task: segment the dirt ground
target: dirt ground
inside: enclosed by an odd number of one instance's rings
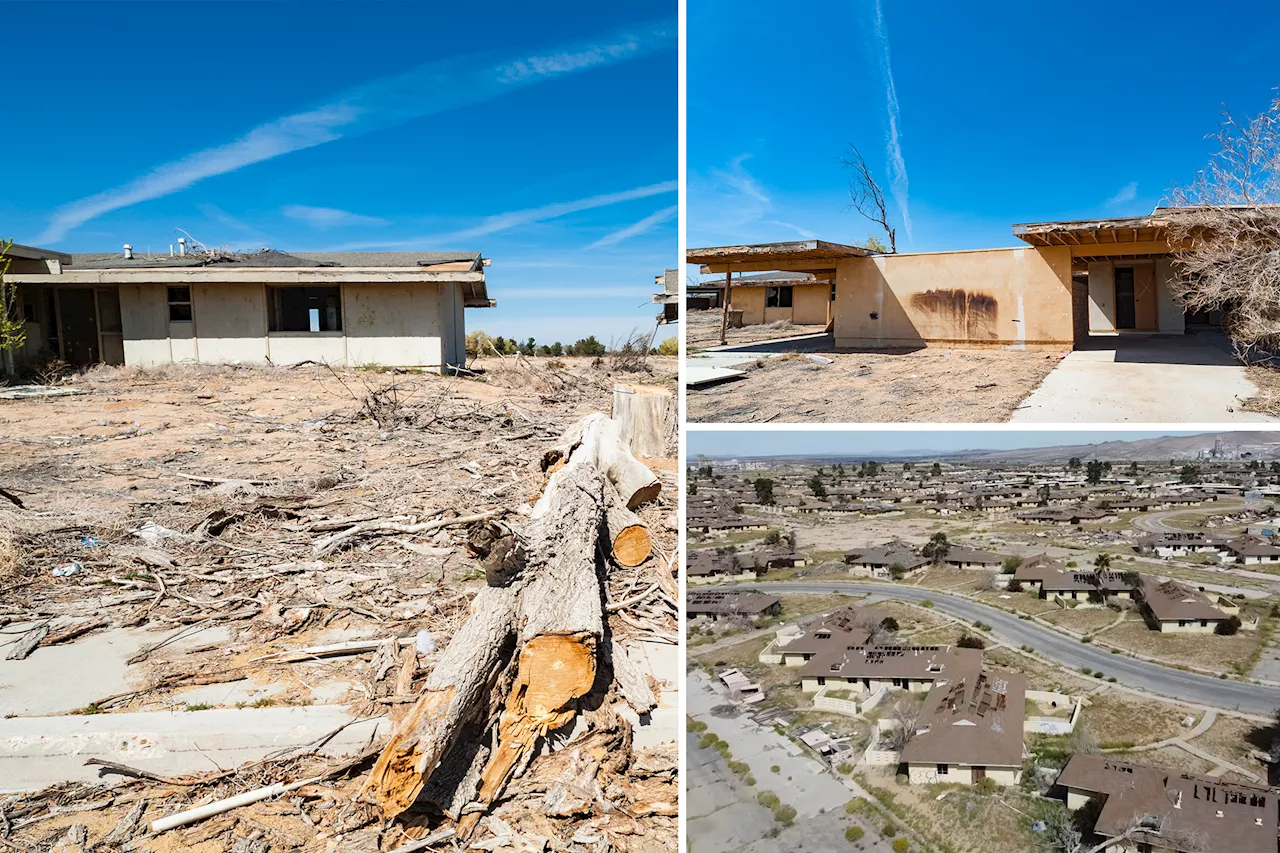
[[[818,364],[798,354],[762,359],[735,369],[745,369],[745,376],[718,384],[687,391],[688,420],[695,422],[934,422],[1003,422],[1058,364],[1062,352],[1038,350],[952,349],[928,348],[914,351],[828,352],[822,354],[835,360],[833,364]]]
[[[822,333],[826,328],[822,325],[799,325],[786,321],[751,325],[738,328],[730,328],[726,330],[727,345],[744,345],[786,337]],[[721,346],[720,335],[722,314],[720,310],[687,311],[685,320],[686,328],[686,344],[690,352],[697,350]]]
[[[540,456],[579,416],[609,410],[615,380],[675,387],[675,359],[652,358],[647,372],[612,374],[609,359],[513,359],[484,361],[478,377],[460,378],[400,371],[177,365],[154,368],[95,368],[68,383],[83,395],[0,401],[0,496],[0,555],[0,643],[10,647],[33,622],[61,631],[86,629],[66,642],[127,626],[154,631],[158,640],[179,629],[215,625],[230,639],[173,652],[162,648],[131,665],[133,689],[92,702],[77,713],[108,714],[166,706],[191,685],[242,681],[283,687],[268,703],[310,703],[289,662],[262,656],[300,651],[323,634],[388,638],[375,652],[333,658],[309,675],[349,687],[335,701],[361,717],[401,717],[414,701],[438,654],[416,654],[412,638],[428,631],[441,650],[468,615],[470,599],[487,584],[466,516],[489,512],[518,529],[543,486]],[[271,783],[327,773],[329,780],[184,830],[146,837],[125,828],[136,850],[390,850],[451,821],[415,805],[407,822],[384,822],[362,787],[381,742],[338,763],[308,749],[241,767],[172,781],[107,774],[99,784],[70,783],[0,801],[9,845],[50,850],[74,824],[85,826],[91,847],[139,811],[142,822]],[[547,837],[558,850],[586,826],[612,850],[657,851],[676,847],[675,746],[630,750],[632,732],[608,678],[599,680],[599,704],[577,716],[581,732],[564,737],[606,739],[623,760],[601,764],[598,780],[613,806],[586,802],[552,817],[537,808],[538,768],[565,763],[558,752],[533,760],[491,810],[521,837]],[[674,435],[666,458],[643,460],[663,482],[661,497],[637,511],[654,536],[654,555],[634,570],[613,567],[606,579],[609,632],[624,647],[676,643],[675,584],[677,481]],[[488,838],[501,826],[485,819],[476,838]],[[407,529],[371,531],[360,527],[386,521]]]

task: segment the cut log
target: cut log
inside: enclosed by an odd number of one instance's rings
[[[409,808],[420,792],[428,775],[433,772],[454,742],[461,727],[487,698],[492,681],[508,653],[517,607],[517,587],[485,587],[473,600],[472,614],[455,635],[425,682],[421,696],[401,721],[377,761],[366,784],[373,792],[384,815],[391,819]]]
[[[531,524],[526,541],[528,584],[521,596],[518,619],[518,670],[498,725],[497,745],[483,773],[477,800],[486,807],[497,799],[518,766],[531,759],[538,742],[548,732],[567,724],[577,712],[577,701],[591,690],[596,678],[596,655],[604,634],[601,589],[596,558],[599,530],[605,502],[605,482],[599,471],[590,464],[572,464],[552,475],[560,483],[553,502],[540,523]],[[471,812],[459,822],[459,835],[466,839],[481,815]]]
[[[616,384],[614,388],[612,418],[618,425],[624,443],[632,453],[640,457],[655,458],[666,457],[672,440],[676,434],[677,410],[674,397],[669,390],[661,387],[635,384]]]
[[[564,469],[580,464],[590,464],[600,471],[616,489],[628,509],[634,509],[657,498],[661,490],[661,483],[648,468],[635,457],[623,442],[618,426],[614,421],[601,413],[594,413],[583,418],[567,431],[558,443],[543,456],[543,471],[553,471],[542,496],[535,505],[532,515],[535,519],[544,512],[553,498],[557,477]]]
[[[610,640],[609,658],[615,681],[624,700],[639,714],[646,714],[652,711],[658,704],[650,685],[648,676],[626,653],[616,640]]]
[[[610,555],[615,562],[624,567],[634,567],[643,563],[651,555],[653,540],[647,525],[633,512],[625,507],[615,488],[609,482],[606,486],[606,499],[605,522],[610,545]]]
[[[464,724],[489,710],[487,701],[511,651],[511,638],[518,624],[518,675],[502,719],[512,721],[499,724],[499,743],[484,775],[491,795],[500,791],[510,769],[539,735],[572,717],[572,701],[589,690],[594,680],[595,646],[602,634],[601,594],[595,559],[604,501],[604,480],[592,465],[578,465],[557,472],[557,497],[543,516],[530,522],[520,536],[522,570],[504,586],[487,586],[476,596],[471,617],[454,636],[424,684],[422,695],[402,720],[378,760],[367,783],[386,818],[395,817],[411,806],[456,740]]]
[[[7,660],[24,660],[35,650],[50,633],[50,627],[48,623],[43,623],[27,632],[18,639],[7,656]]]

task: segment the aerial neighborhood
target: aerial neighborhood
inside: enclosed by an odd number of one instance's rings
[[[1020,457],[1017,453],[885,458],[689,456],[687,572],[691,679],[743,710],[745,720],[805,753],[832,780],[867,791],[889,811],[908,802],[912,819],[897,827],[925,849],[944,842],[956,810],[986,816],[959,832],[975,845],[987,817],[1026,848],[1069,851],[1071,832],[1133,850],[1275,850],[1280,802],[1273,791],[1280,745],[1269,684],[1280,684],[1280,659],[1271,637],[1280,614],[1279,525],[1280,465],[1273,450],[1207,436],[1195,452],[1136,441],[1107,457],[1074,447]],[[995,802],[1032,810],[1036,818],[1020,821]],[[746,761],[748,784],[771,785]]]

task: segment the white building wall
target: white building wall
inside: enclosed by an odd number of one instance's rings
[[[430,284],[409,287],[395,284],[363,284],[345,287],[343,327],[347,338],[347,363],[351,365],[371,364],[436,367],[443,365],[444,318],[440,285]]]
[[[125,364],[133,366],[149,366],[174,361],[170,340],[167,301],[167,292],[162,284],[123,284],[119,286],[125,356]]]
[[[191,288],[195,336],[198,347],[198,360],[203,363],[261,363],[267,359],[267,314],[265,288],[260,284],[197,284]],[[170,323],[171,332],[178,325]]]

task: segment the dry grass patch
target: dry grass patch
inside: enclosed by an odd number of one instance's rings
[[[1220,636],[1212,633],[1179,635],[1150,630],[1142,620],[1135,620],[1108,631],[1104,636],[1107,644],[1174,665],[1188,665],[1218,673],[1234,673],[1241,670],[1246,672],[1252,668],[1251,662],[1262,641],[1258,631],[1241,631],[1233,636]]]
[[[1216,765],[1176,747],[1162,747],[1158,749],[1124,752],[1108,753],[1109,757],[1134,764],[1147,765],[1171,772],[1195,774],[1205,774]]]
[[[1042,618],[1054,625],[1080,633],[1091,634],[1114,623],[1119,614],[1107,608],[1102,608],[1054,610],[1053,612],[1042,614]]]
[[[1209,730],[1191,741],[1194,745],[1235,764],[1265,776],[1265,768],[1250,755],[1254,749],[1267,749],[1272,728],[1264,724],[1220,715]]]
[[[1258,387],[1258,394],[1243,401],[1242,408],[1248,411],[1260,412],[1280,417],[1280,371],[1269,367],[1251,365],[1247,367],[1248,379]]]
[[[19,575],[23,567],[23,553],[12,531],[5,528],[0,528],[0,584],[10,581]]]
[[[1012,610],[1021,614],[1036,615],[1057,611],[1057,607],[1029,592],[1009,592],[1002,590],[991,590],[980,592],[976,592],[970,595],[973,600],[978,601],[1006,610]]]
[[[1180,722],[1188,716],[1199,718],[1199,713],[1189,708],[1160,702],[1148,701],[1115,691],[1108,690],[1091,697],[1081,716],[1082,722],[1103,748],[1149,744],[1186,733]]]

